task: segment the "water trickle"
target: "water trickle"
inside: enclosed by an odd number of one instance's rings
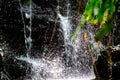
[[[23,14],[23,9],[21,1],[19,1],[20,9],[21,14],[24,27],[24,34],[25,42],[25,46],[27,50],[26,49],[27,57],[29,53],[30,53],[32,45],[32,40],[31,35],[32,29],[31,31],[32,23],[32,0],[29,0],[29,9],[25,12]],[[29,21],[25,21],[25,18],[28,20]],[[25,14],[25,17],[24,16]]]

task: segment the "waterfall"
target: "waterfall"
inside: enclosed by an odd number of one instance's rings
[[[59,18],[59,22],[61,30],[62,29],[64,41],[64,48],[65,48],[63,53],[60,54],[63,56],[58,56],[54,58],[51,60],[44,58],[45,57],[39,58],[30,58],[29,56],[27,57],[17,57],[17,59],[25,61],[31,64],[32,64],[31,69],[32,71],[30,75],[31,75],[31,80],[87,80],[94,79],[95,77],[93,70],[93,68],[89,53],[90,53],[88,49],[91,45],[91,44],[96,42],[93,40],[94,36],[92,32],[91,33],[92,29],[90,28],[86,28],[80,31],[79,35],[75,41],[76,42],[71,42],[70,39],[73,29],[72,31],[72,25],[71,21],[72,17],[70,14],[71,5],[69,1],[70,0],[67,0],[67,5],[65,12],[66,15],[63,16],[61,13],[61,12],[59,9],[60,5],[59,0],[58,1],[58,5],[57,15]],[[31,43],[32,41],[31,36],[32,18],[32,5],[31,0],[30,1],[30,7],[28,12],[25,12],[25,16],[29,21],[30,22],[26,24],[26,23],[24,20],[22,9],[22,5],[21,8],[21,12],[24,25],[24,33],[26,48],[28,53],[30,52],[31,48]],[[83,38],[84,33],[88,34],[89,39],[89,47],[88,45],[84,40],[84,36]],[[95,45],[93,44],[91,48],[92,50],[96,49],[94,47]],[[86,26],[90,26],[88,23]],[[54,53],[48,53],[51,54],[56,54]]]
[[[1,0],[0,3],[0,21],[1,19],[0,26],[0,79],[3,80],[59,80],[89,80],[97,78],[97,71],[100,78],[108,77],[109,78],[115,79],[115,77],[119,77],[119,75],[114,74],[117,73],[119,74],[119,61],[117,58],[119,58],[119,50],[115,47],[119,47],[119,35],[117,35],[119,32],[118,25],[119,18],[119,14],[116,18],[117,22],[115,21],[113,28],[110,34],[109,35],[108,33],[109,37],[105,36],[101,42],[103,43],[97,43],[94,39],[95,34],[99,31],[99,24],[94,26],[90,25],[90,23],[86,22],[79,32],[78,35],[74,41],[70,40],[77,26],[79,26],[79,22],[81,22],[81,13],[84,11],[86,5],[88,0]],[[105,67],[103,69],[101,65],[102,63]],[[112,46],[108,45],[108,40]],[[103,51],[102,47],[103,49],[105,45],[105,49]],[[105,75],[103,74],[105,71]],[[109,53],[111,54],[106,54]]]

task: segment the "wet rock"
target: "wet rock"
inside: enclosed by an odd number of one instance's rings
[[[57,0],[33,0],[33,1],[36,5],[41,6],[42,9],[49,7],[56,7],[58,5]]]
[[[120,61],[118,61],[114,63],[112,67],[112,75],[114,80],[119,80],[120,78]]]
[[[2,58],[0,55],[0,71],[4,70],[3,69],[3,65]]]
[[[15,56],[10,55],[6,55],[4,56],[5,60],[4,65],[4,71],[3,69],[4,74],[6,74],[10,79],[11,80],[24,80],[25,78],[29,78],[28,74],[29,76],[31,69],[30,67],[31,65],[24,61],[19,60],[14,57]]]
[[[15,49],[16,53],[18,51],[20,52],[21,50],[21,52],[25,51],[21,48],[24,48],[24,38],[23,34],[24,36],[23,29],[22,25],[23,25],[21,18],[22,20],[21,15],[19,8],[19,4],[18,1],[14,0],[1,0],[1,7],[0,5],[1,9],[0,14],[1,18],[0,27],[1,33],[0,35],[2,35],[3,40],[7,42],[5,43],[9,43],[11,48]],[[17,48],[17,51],[16,50]]]
[[[98,75],[96,73],[97,77],[99,74],[100,77],[104,78],[109,79],[110,72],[108,62],[106,58],[106,56],[102,55],[101,56],[100,55],[98,59],[95,63],[95,64],[97,68]]]
[[[95,66],[96,64],[98,74],[95,75],[102,77],[100,78],[111,79],[116,80],[120,79],[120,45],[116,45],[118,46],[111,46],[107,48],[103,51],[102,51],[100,56],[99,56],[97,61],[95,62]]]

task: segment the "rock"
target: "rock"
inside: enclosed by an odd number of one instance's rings
[[[97,61],[95,63],[97,69],[98,75],[96,74],[98,76],[102,78],[108,79],[112,79],[116,80],[120,79],[120,46],[118,45],[116,46],[111,46],[107,48],[103,51],[101,51],[101,55],[99,56]]]
[[[107,58],[107,56],[102,54],[98,57],[98,59],[95,63],[95,64],[97,68],[98,75],[97,74],[95,75],[99,76],[103,78],[109,79],[110,72],[108,63]]]
[[[57,0],[33,0],[34,3],[42,8],[42,9],[52,7],[56,7],[58,5]]]
[[[24,80],[25,78],[29,78],[30,77],[29,73],[30,75],[31,67],[30,68],[31,65],[24,61],[18,60],[13,56],[11,55],[5,55],[5,60],[3,73],[4,71],[5,73],[10,79],[11,80]],[[29,75],[29,76],[28,77],[28,75]]]
[[[114,80],[119,80],[120,78],[120,61],[118,61],[114,63],[112,67],[112,75]]]

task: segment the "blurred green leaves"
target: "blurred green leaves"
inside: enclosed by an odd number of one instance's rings
[[[118,0],[96,0],[98,1],[94,0],[89,0],[89,1],[82,16],[81,20],[79,24],[76,29],[71,38],[72,41],[76,38],[81,28],[82,27],[83,27],[86,22],[88,22],[92,24],[93,25],[99,24],[100,25],[100,29],[96,35],[95,34],[95,38],[96,40],[100,40],[108,33],[109,33],[112,27],[112,24],[114,20],[116,7],[115,5],[117,4]]]

